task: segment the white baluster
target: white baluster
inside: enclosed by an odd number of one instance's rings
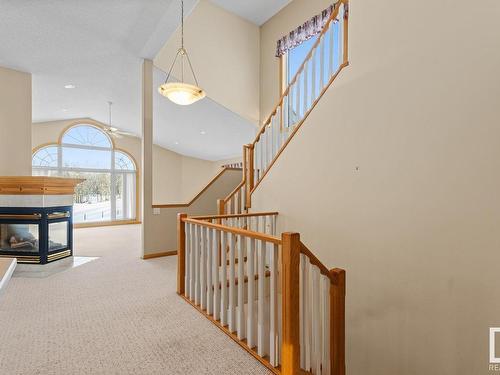
[[[338,45],[339,57],[339,64],[343,63],[344,55],[343,35],[344,19],[344,7],[345,6],[341,5],[337,18],[339,19],[338,24],[337,41]]]
[[[260,177],[260,172],[259,168],[260,164],[260,142],[257,141],[255,144],[254,149],[254,178],[256,182],[259,181]]]
[[[299,282],[299,311],[300,341],[300,365],[302,369],[306,369],[305,358],[306,347],[305,334],[305,317],[306,313],[305,308],[305,293],[306,289],[305,270],[305,255],[300,254]]]
[[[190,280],[190,271],[189,267],[190,263],[190,224],[188,223],[181,224],[183,223],[180,224],[185,226],[185,281],[184,279],[185,287],[185,293],[184,291],[185,296],[189,298],[190,294],[189,288],[190,284],[189,282]]]
[[[269,341],[270,339],[270,363],[274,366],[278,366],[278,244],[269,244],[271,252],[270,255],[270,324]]]
[[[316,83],[317,79],[316,74],[316,67],[317,61],[316,57],[318,49],[317,46],[312,52],[311,62],[312,64],[312,76],[311,95],[311,101],[313,102],[316,98],[317,97],[316,90]]]
[[[244,317],[244,288],[245,284],[244,263],[244,247],[245,237],[241,236],[238,236],[238,284],[237,293],[238,297],[237,322],[237,335],[238,339],[242,340],[245,336],[244,327],[245,322]]]
[[[254,338],[254,306],[255,294],[254,290],[255,282],[255,271],[254,267],[255,257],[255,248],[256,240],[252,238],[250,240],[250,245],[248,249],[247,258],[247,272],[248,280],[247,303],[247,345],[251,348],[255,347]]]
[[[206,269],[207,271],[206,262],[206,257],[207,253],[206,244],[206,227],[201,227],[201,257],[200,268],[201,284],[200,288],[201,298],[201,309],[205,310],[207,305],[207,295],[206,291],[207,287],[207,280]]]
[[[264,134],[266,133],[262,133],[259,141],[261,146],[260,148],[261,154],[260,161],[261,165],[260,166],[260,178],[261,180],[265,171],[265,149]]]
[[[304,88],[303,99],[303,109],[302,113],[304,114],[307,112],[309,104],[308,103],[308,93],[309,89],[308,84],[308,68],[310,63],[312,63],[312,68],[314,73],[314,62],[312,58],[311,60],[305,62],[304,69],[301,74],[303,75]],[[311,91],[311,96],[312,98],[313,94]],[[314,83],[312,81],[313,85],[312,87],[314,87]],[[313,75],[313,81],[314,79],[314,74]]]
[[[319,294],[320,285],[319,280],[319,269],[313,266],[312,271],[313,289],[312,287],[313,297],[312,307],[313,315],[312,313],[313,333],[313,369],[315,374],[321,374],[321,336],[320,325],[321,319],[320,315]]]
[[[191,247],[190,254],[190,292],[189,297],[191,301],[193,301],[195,297],[195,254],[197,250],[195,235],[196,229],[196,227],[193,223],[191,226],[190,235],[191,239],[190,240],[190,249]]]
[[[321,37],[320,44],[320,53],[319,51],[320,57],[319,55],[320,61],[320,89],[319,91],[321,92],[325,85],[325,72],[324,67],[325,49],[326,33]]]
[[[212,248],[213,254],[212,260],[213,270],[213,282],[214,288],[213,311],[213,317],[216,321],[220,319],[220,291],[219,268],[219,263],[220,259],[219,255],[220,249],[220,240],[221,232],[214,229],[212,229],[213,233],[213,244]]]
[[[304,277],[305,282],[304,283],[305,288],[304,290],[305,312],[304,317],[305,349],[305,369],[309,371],[312,366],[312,361],[311,357],[312,351],[312,312],[312,296],[311,267],[309,259],[306,256],[305,260]]]
[[[201,283],[200,272],[200,252],[201,248],[200,244],[201,238],[201,226],[197,225],[195,227],[195,249],[196,247],[195,256],[195,297],[194,297],[196,306],[200,304],[201,289],[200,288]]]
[[[277,154],[280,150],[283,143],[283,139],[282,136],[284,127],[285,119],[285,114],[283,111],[285,107],[281,105],[278,110],[280,120],[278,124],[276,139],[277,146],[276,153]]]
[[[329,306],[330,294],[330,279],[324,275],[320,275],[320,280],[322,288],[321,291],[321,313],[322,311],[321,319],[322,347],[322,374],[330,374],[330,320]]]
[[[228,278],[227,277],[227,241],[226,241],[228,234],[222,231],[221,234],[221,268],[222,272],[221,279],[221,324],[224,326],[228,324],[227,313],[228,306],[227,285]],[[223,225],[225,224],[223,219]]]
[[[265,295],[265,271],[266,247],[264,241],[259,241],[258,266],[258,355],[262,357],[266,356],[266,343],[265,345],[266,337],[265,332],[266,324],[266,320],[269,318],[264,315],[265,313],[266,296]]]
[[[235,279],[235,234],[229,234],[230,241],[229,246],[229,328],[230,332],[234,332],[236,328],[236,302]]]
[[[207,245],[206,252],[207,258],[206,262],[207,278],[207,314],[213,314],[213,288],[214,286],[212,280],[212,274],[213,268],[212,261],[213,249],[212,251],[213,241],[213,234],[212,229],[206,228],[207,236]]]
[[[329,29],[327,33],[329,34],[329,76],[328,81],[332,76],[333,74],[336,69],[334,69],[334,57],[335,53],[334,36],[334,32],[336,25],[335,21],[333,19],[330,24]]]
[[[297,78],[296,85],[296,122],[298,122],[301,117],[300,114],[301,103],[301,99],[300,84],[301,76],[300,74]]]

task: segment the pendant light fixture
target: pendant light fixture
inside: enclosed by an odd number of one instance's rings
[[[189,105],[205,97],[206,95],[205,91],[199,87],[197,79],[187,52],[184,47],[184,1],[181,0],[181,46],[178,50],[173,62],[169,70],[165,81],[158,89],[159,93],[178,105]],[[181,82],[168,82],[173,68],[175,65],[179,56],[181,61]],[[189,84],[184,82],[184,57],[187,61],[196,85]]]

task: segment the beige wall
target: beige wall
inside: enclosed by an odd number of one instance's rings
[[[259,118],[259,27],[219,7],[207,0],[201,0],[185,21],[185,46],[188,52],[201,87],[205,89],[208,96],[227,108],[252,122],[257,123]],[[177,51],[180,46],[180,30],[177,30],[157,55],[154,61],[155,65],[167,71],[170,67]],[[187,67],[186,76],[188,82],[193,79]],[[180,77],[180,69],[173,73],[176,77]]]
[[[31,124],[32,120],[31,87],[31,74],[0,67],[0,175],[31,175]]]
[[[500,50],[499,1],[487,0],[478,6],[467,1],[438,1],[427,7],[421,2],[389,0],[382,2],[352,0],[350,18],[350,66],[344,70],[287,148],[253,196],[253,210],[278,210],[282,229],[298,231],[304,241],[328,267],[338,266],[347,269],[347,365],[349,374],[390,374],[488,374],[488,327],[500,325],[499,275],[500,171],[500,115],[498,104],[500,96]],[[262,63],[261,112],[267,114],[277,97],[277,63],[273,56],[275,40],[327,4],[319,1],[296,0],[262,27]]]
[[[217,214],[217,200],[224,198],[241,182],[242,175],[240,170],[227,170],[212,184],[211,184],[195,202],[188,207],[161,208],[158,215],[153,215],[151,219],[147,238],[145,244],[145,254],[149,254],[175,250],[177,249],[177,213],[186,213],[189,215],[213,215]],[[205,185],[209,182],[208,180]]]

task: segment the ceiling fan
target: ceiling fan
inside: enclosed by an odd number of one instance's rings
[[[136,136],[135,134],[128,132],[122,131],[112,125],[112,104],[114,104],[110,101],[108,101],[109,111],[109,120],[108,124],[103,127],[104,132],[105,132],[112,137],[117,138],[121,138],[124,136]]]

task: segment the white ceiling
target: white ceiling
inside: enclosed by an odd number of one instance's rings
[[[293,0],[219,0],[210,0],[219,6],[252,22],[257,25],[261,26],[262,25],[285,6]]]
[[[33,121],[38,122],[78,118],[92,118],[107,124],[108,118],[108,101],[113,101],[113,126],[140,135],[141,129],[141,66],[143,58],[153,58],[180,24],[180,0],[0,0],[0,65],[32,73],[33,81]],[[186,155],[214,160],[241,154],[241,144],[248,142],[254,134],[255,128],[243,119],[208,98],[188,108],[173,105],[155,94],[155,143]],[[259,23],[271,16],[289,0],[255,0],[249,1],[213,0],[218,4],[235,13]],[[189,14],[199,0],[185,0],[185,14]],[[157,83],[162,80],[160,72],[154,72]],[[74,84],[76,89],[64,89],[66,84]],[[202,130],[208,133],[203,137],[198,133]]]
[[[243,145],[252,142],[257,130],[253,124],[214,101],[208,97],[189,106],[179,106],[160,95],[155,89],[153,99],[154,117],[153,115],[154,136],[155,142],[161,146],[184,155],[215,161],[241,156]],[[154,75],[154,87],[158,87],[165,80],[165,74],[160,70],[155,68]]]

